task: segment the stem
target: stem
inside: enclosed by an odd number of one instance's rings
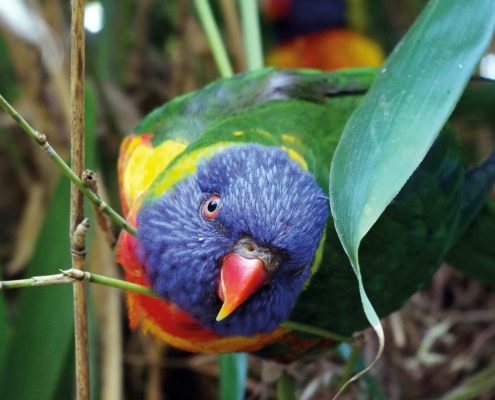
[[[80,281],[85,281],[119,289],[133,292],[153,297],[158,297],[151,288],[122,280],[87,272],[82,272],[71,269],[63,271],[60,274],[29,278],[20,280],[0,281],[0,289],[15,289],[36,286],[64,283],[74,283]],[[296,330],[325,338],[330,338],[338,341],[347,342],[351,341],[351,338],[309,325],[288,320],[281,324],[281,326],[288,329]]]
[[[133,292],[153,297],[158,297],[155,293],[151,288],[144,286],[121,280],[100,275],[86,273],[89,274],[89,282],[95,283],[115,288]]]
[[[84,169],[84,102],[85,45],[84,14],[85,0],[72,0],[71,48],[71,168],[76,176],[82,176]],[[89,360],[87,306],[86,284],[73,285],[75,336],[76,374],[76,386],[77,400],[89,400]],[[84,195],[73,182],[71,188],[70,224],[72,263],[73,269],[85,272],[85,241],[89,223],[87,219],[83,221],[84,215]]]
[[[107,204],[96,194],[91,191],[64,161],[49,144],[45,135],[38,132],[31,127],[10,104],[6,101],[4,97],[0,95],[0,105],[19,125],[22,129],[44,149],[47,154],[58,167],[84,195],[94,205],[111,219],[114,223],[134,236],[138,235],[134,227],[133,227]]]
[[[91,204],[91,207],[96,220],[100,228],[104,234],[106,239],[108,243],[112,249],[114,248],[116,243],[116,239],[112,232],[110,222],[108,217],[97,207],[93,204]],[[96,173],[90,170],[85,170],[82,176],[82,180],[85,185],[94,193],[98,196],[98,178]]]
[[[340,380],[339,387],[343,385],[351,379],[354,374],[356,369],[356,365],[362,352],[362,348],[355,346],[351,346],[351,352],[345,363],[343,376]]]
[[[62,284],[82,282],[82,281],[100,284],[106,286],[129,291],[153,297],[157,297],[151,288],[121,280],[83,271],[73,269],[69,269],[58,274],[52,275],[41,276],[18,280],[4,281],[0,281],[0,289],[14,289],[38,286],[45,286],[55,284]]]
[[[281,324],[282,327],[289,329],[296,330],[307,333],[326,338],[329,338],[341,342],[348,342],[352,340],[352,338],[334,333],[330,331],[305,324],[288,320]]]
[[[247,66],[248,70],[254,70],[263,68],[264,64],[263,58],[262,43],[259,19],[258,0],[239,0],[241,11],[244,42],[247,58]]]
[[[295,391],[295,385],[294,378],[284,371],[281,376],[277,381],[277,400],[296,400]]]
[[[221,76],[225,78],[233,75],[232,67],[229,61],[225,47],[220,35],[218,27],[214,19],[208,0],[194,0],[197,12],[208,40]]]

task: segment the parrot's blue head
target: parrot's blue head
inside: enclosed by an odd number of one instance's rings
[[[144,205],[138,215],[138,229],[141,246],[140,252],[149,282],[160,297],[176,304],[217,334],[246,336],[271,332],[288,317],[296,299],[310,273],[310,268],[328,216],[327,198],[311,174],[305,171],[279,147],[266,147],[256,144],[229,146],[199,164],[196,171],[160,197]]]

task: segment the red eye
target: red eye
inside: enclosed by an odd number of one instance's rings
[[[210,219],[214,219],[219,214],[220,197],[217,195],[210,197],[205,203],[203,207],[203,214],[205,218]]]

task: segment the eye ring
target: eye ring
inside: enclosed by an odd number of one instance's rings
[[[219,212],[220,204],[220,196],[216,195],[214,195],[207,199],[203,206],[203,216],[208,219],[213,219],[217,217]]]

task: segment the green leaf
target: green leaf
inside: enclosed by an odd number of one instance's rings
[[[367,297],[361,277],[358,253],[360,242],[421,161],[452,111],[473,70],[492,37],[495,23],[492,0],[469,2],[462,0],[431,0],[407,34],[391,54],[363,102],[350,119],[345,129],[333,159],[330,176],[330,199],[337,232],[356,273],[361,297],[366,316],[379,335],[381,345],[378,358],[383,347],[383,332],[377,315]]]
[[[8,369],[3,377],[0,398],[21,400],[36,399],[53,399],[65,369],[68,368],[68,355],[73,344],[73,306],[71,285],[57,285],[53,286],[21,289],[13,333],[9,342]],[[70,268],[71,260],[69,242],[69,183],[67,179],[62,179],[51,201],[46,217],[32,260],[27,269],[26,276],[33,276],[57,273],[58,269]],[[69,368],[73,369],[74,361],[70,360]]]
[[[248,365],[248,355],[245,353],[229,353],[225,354],[220,354],[218,357],[220,372],[220,396],[221,400],[242,400],[244,397],[245,389],[245,385],[247,377]]]

